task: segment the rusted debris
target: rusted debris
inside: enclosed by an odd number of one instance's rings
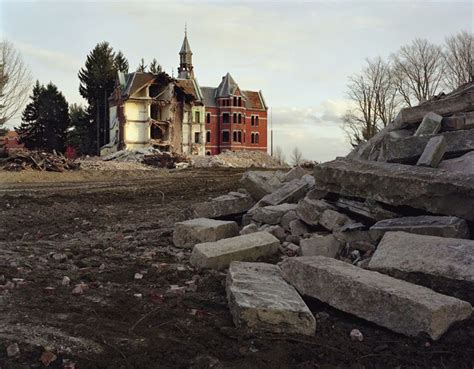
[[[17,150],[6,158],[0,161],[0,167],[2,167],[6,170],[13,171],[19,171],[27,169],[32,169],[42,171],[62,172],[68,170],[77,170],[81,165],[73,160],[67,158],[61,153],[51,153],[40,151]]]

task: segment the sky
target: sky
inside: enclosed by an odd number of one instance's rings
[[[148,64],[155,57],[167,73],[175,73],[179,62],[178,53],[182,43],[186,22],[196,78],[201,86],[218,86],[222,76],[229,72],[243,90],[261,90],[268,106],[274,132],[274,146],[281,146],[288,160],[294,147],[298,147],[306,159],[324,161],[348,154],[350,148],[341,126],[341,115],[352,105],[347,96],[347,82],[349,76],[362,70],[366,58],[387,57],[402,46],[417,38],[425,38],[434,43],[442,44],[446,36],[465,30],[474,32],[474,1],[384,1],[255,1],[246,2],[156,1],[0,1],[0,37],[13,43],[31,69],[33,77],[43,83],[53,82],[62,91],[69,103],[85,103],[78,91],[79,83],[77,73],[84,64],[87,55],[99,41],[108,41],[115,51],[121,50],[128,59],[132,71],[143,57]],[[20,123],[18,118],[9,124]]]

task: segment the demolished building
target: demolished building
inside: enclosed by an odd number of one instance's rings
[[[151,147],[165,151],[169,151],[191,155],[215,155],[227,150],[248,150],[267,151],[267,112],[268,108],[260,91],[242,90],[228,72],[223,78],[218,87],[200,87],[194,73],[194,67],[192,63],[192,53],[186,33],[179,53],[180,63],[178,70],[178,78],[173,78],[163,72],[156,74],[144,72],[123,73],[118,72],[115,88],[109,99],[109,143],[101,148],[101,156],[125,149],[130,150]]]

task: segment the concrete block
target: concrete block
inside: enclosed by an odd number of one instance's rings
[[[262,263],[232,262],[229,268],[226,281],[226,289],[229,306],[235,324],[239,327],[246,327],[257,331],[261,330],[279,333],[293,334],[314,335],[316,327],[316,320],[296,290],[281,277],[279,266]]]
[[[424,117],[421,123],[413,136],[430,135],[435,134],[439,132],[441,128],[441,123],[443,118],[442,116],[432,112],[428,112]]]
[[[227,268],[232,261],[254,261],[261,257],[272,255],[277,252],[280,245],[280,241],[268,232],[256,232],[250,234],[237,236],[232,238],[224,239],[215,242],[203,243],[197,244],[194,248],[190,260],[191,264],[198,268],[221,269]]]
[[[430,139],[426,145],[425,148],[416,165],[419,166],[431,167],[436,168],[441,161],[446,151],[446,139],[442,136],[435,136]]]
[[[340,228],[346,224],[355,222],[347,216],[336,211],[331,209],[328,209],[323,211],[319,220],[319,224],[328,230],[333,231]]]
[[[176,247],[186,247],[191,248],[197,243],[216,241],[222,239],[236,236],[239,232],[239,228],[236,222],[232,221],[225,221],[203,218],[198,218],[182,222],[176,223],[173,235],[173,242]]]
[[[329,234],[324,236],[320,235],[316,235],[312,237],[305,239],[300,239],[300,251],[302,256],[323,256],[331,258],[335,258],[339,254],[342,249],[344,245],[333,235]]]
[[[283,215],[291,211],[296,209],[297,205],[295,204],[281,204],[274,206],[269,206],[257,208],[253,213],[253,221],[260,222],[266,224],[272,224],[274,225],[279,224]]]
[[[330,209],[335,210],[334,207],[324,200],[314,200],[307,197],[299,201],[296,210],[298,217],[302,220],[309,225],[318,225],[320,217],[325,210]]]
[[[288,182],[281,187],[277,190],[265,196],[260,200],[263,205],[277,205],[285,203],[293,203],[297,202],[304,197],[309,188],[308,182],[303,179],[295,179],[289,182]]]
[[[474,303],[474,240],[469,240],[412,234],[403,232],[387,232],[380,242],[369,264],[370,269],[379,271],[417,284],[424,285],[442,293],[460,298]]]
[[[437,293],[425,287],[405,282],[377,272],[365,270],[347,263],[326,257],[305,257],[287,258],[280,264],[283,278],[297,289],[301,294],[315,298],[333,307],[392,330],[410,336],[416,336],[422,333],[428,334],[433,340],[439,339],[453,323],[467,319],[471,316],[472,306],[468,303],[455,298]]]
[[[195,204],[191,207],[193,213],[196,218],[217,218],[244,213],[254,206],[255,200],[248,194],[237,192],[231,192],[231,193],[214,198],[207,202]]]

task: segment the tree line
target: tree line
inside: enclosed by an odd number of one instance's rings
[[[474,41],[473,34],[466,31],[462,31],[457,34],[447,37],[443,45],[436,45],[425,39],[416,39],[410,44],[403,46],[396,52],[386,59],[379,57],[366,60],[363,69],[349,78],[347,95],[353,103],[353,107],[347,111],[343,117],[343,128],[350,143],[354,147],[372,137],[394,119],[399,110],[404,107],[415,106],[445,91],[451,91],[466,83],[474,81]]]
[[[31,94],[32,80],[30,71],[23,61],[20,53],[7,41],[0,41],[0,128],[18,113],[28,101],[21,115],[22,120],[21,124],[17,129],[21,140],[27,148],[63,152],[68,145],[73,146],[80,155],[95,154],[100,154],[100,147],[108,143],[109,137],[108,127],[109,119],[109,107],[108,100],[115,87],[115,83],[118,71],[128,74],[129,62],[121,51],[115,52],[108,42],[98,43],[86,57],[85,64],[78,73],[80,94],[86,101],[88,105],[73,104],[69,105],[64,96],[54,83],[42,84],[37,80],[33,86]],[[162,68],[155,58],[148,66],[142,59],[135,71],[158,74],[162,72]]]

